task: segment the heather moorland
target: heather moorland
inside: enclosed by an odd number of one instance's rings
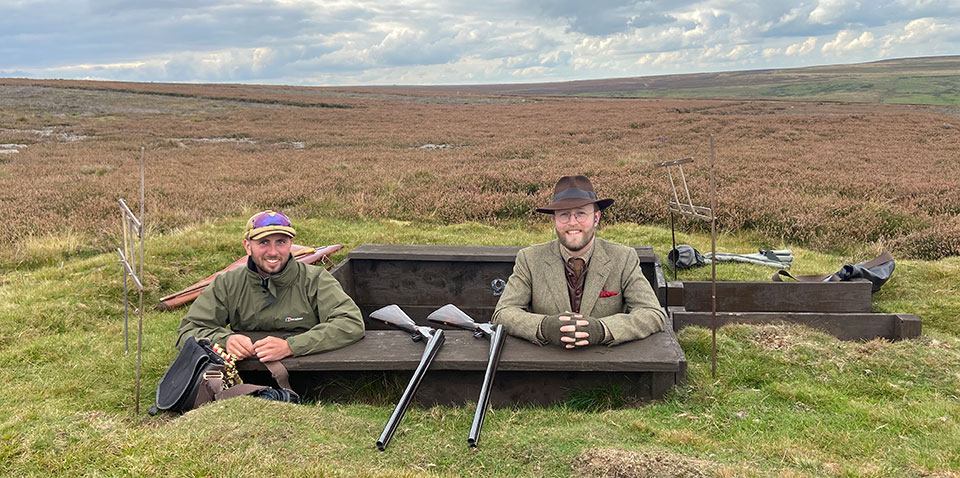
[[[0,380],[0,476],[288,476],[353,476],[864,477],[957,478],[960,474],[960,215],[958,107],[789,101],[582,98],[380,88],[310,88],[233,85],[183,85],[1,79],[0,86],[0,240]],[[873,298],[873,311],[913,313],[923,320],[923,336],[906,341],[845,342],[815,329],[781,324],[727,326],[717,330],[718,374],[711,376],[711,330],[689,326],[677,334],[688,363],[685,383],[653,403],[639,403],[614,388],[572,391],[569,399],[547,406],[517,405],[488,411],[480,449],[464,444],[474,406],[411,408],[386,453],[373,446],[407,378],[358,384],[354,400],[294,405],[244,397],[213,403],[182,415],[147,416],[158,382],[177,353],[172,342],[184,310],[149,310],[156,300],[220,269],[240,255],[239,230],[250,213],[266,207],[282,209],[296,219],[299,241],[311,245],[344,243],[334,262],[361,243],[527,245],[551,239],[548,220],[531,212],[547,200],[557,176],[582,172],[592,177],[600,195],[617,199],[602,219],[600,236],[622,243],[652,246],[662,257],[672,244],[665,204],[670,186],[657,161],[695,157],[686,171],[696,203],[706,201],[710,134],[716,141],[719,249],[740,252],[770,246],[794,248],[796,273],[828,272],[886,249],[897,257],[896,273]],[[136,359],[136,312],[132,312],[130,353],[124,350],[123,282],[115,251],[120,242],[119,197],[138,210],[141,147],[146,161],[146,251],[142,369]],[[770,268],[722,262],[716,269],[721,280],[770,280]],[[709,251],[710,238],[703,223],[679,222],[677,240]],[[709,278],[708,267],[682,273],[684,281]],[[139,400],[134,386],[138,371],[143,372]]]
[[[0,201],[8,226],[0,230],[0,240],[14,245],[27,237],[76,236],[79,252],[109,250],[116,239],[117,197],[137,198],[140,148],[145,148],[147,216],[155,234],[256,208],[275,207],[303,217],[388,218],[449,224],[465,221],[496,221],[532,218],[532,207],[546,200],[556,176],[583,172],[601,185],[600,193],[619,200],[606,219],[614,223],[667,224],[668,182],[663,170],[652,167],[659,161],[692,157],[698,162],[686,169],[695,201],[706,202],[710,134],[716,143],[719,231],[753,231],[764,245],[787,243],[846,254],[858,243],[889,249],[901,257],[936,259],[960,254],[960,122],[953,107],[797,102],[652,99],[590,99],[393,91],[386,89],[343,89],[224,85],[167,85],[9,79],[0,81],[0,142],[8,153],[0,155]],[[30,259],[15,247],[3,251],[4,264]]]

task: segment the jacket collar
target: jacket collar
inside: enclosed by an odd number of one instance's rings
[[[257,281],[262,285],[267,288],[274,297],[278,296],[277,289],[285,287],[296,282],[299,274],[299,268],[292,254],[288,258],[283,270],[278,273],[265,278],[259,274],[259,270],[251,257],[247,257],[247,273],[250,278]]]

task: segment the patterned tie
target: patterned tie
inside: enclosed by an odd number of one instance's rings
[[[571,258],[569,261],[571,268],[578,278],[582,273],[585,265],[585,261],[581,258]]]

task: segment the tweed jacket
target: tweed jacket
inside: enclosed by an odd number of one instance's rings
[[[580,313],[603,321],[613,338],[612,345],[639,339],[663,330],[666,317],[651,286],[642,273],[637,253],[633,248],[596,238],[585,281]],[[513,271],[495,309],[492,322],[503,325],[508,333],[541,345],[545,344],[537,336],[540,322],[545,316],[569,312],[571,308],[559,243],[554,241],[525,248],[518,252]]]

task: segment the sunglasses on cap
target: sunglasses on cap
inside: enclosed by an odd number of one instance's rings
[[[277,226],[290,227],[291,223],[288,217],[281,213],[269,211],[265,211],[254,216],[251,221],[252,227],[254,229],[270,226]]]

